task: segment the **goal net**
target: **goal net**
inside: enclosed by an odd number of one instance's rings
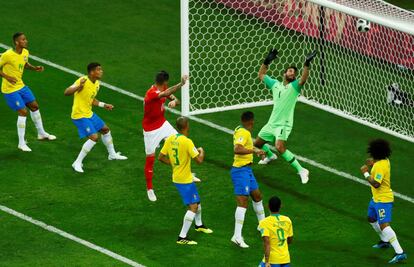
[[[282,80],[283,70],[289,65],[296,65],[301,71],[306,53],[314,49],[319,51],[318,57],[312,62],[310,78],[304,88],[300,101],[405,139],[414,142],[414,26],[414,14],[379,0],[185,0],[181,0],[182,29],[182,72],[191,74],[191,82],[188,90],[183,90],[183,114],[191,115],[258,106],[271,104],[271,94],[257,78],[259,67],[270,48],[275,47],[279,52],[278,58],[270,65],[269,75]],[[361,18],[370,22],[370,29],[366,32],[359,32],[355,23]]]

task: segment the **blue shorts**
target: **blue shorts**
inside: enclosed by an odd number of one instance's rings
[[[368,217],[372,218],[377,220],[379,224],[387,223],[391,222],[393,202],[384,203],[380,202],[375,202],[371,199],[369,203],[368,210]]]
[[[271,264],[271,267],[290,267],[290,263],[285,263],[287,264]],[[259,266],[257,267],[265,267],[265,263],[264,262],[260,262]]]
[[[188,205],[198,203],[200,202],[200,198],[195,184],[194,182],[189,184],[184,184],[174,183],[176,187],[179,192],[184,204],[188,206]]]
[[[24,86],[24,87],[12,93],[7,94],[3,94],[9,107],[15,111],[17,111],[25,108],[26,104],[30,103],[36,100],[31,90],[28,86]]]
[[[97,115],[94,112],[91,118],[72,119],[73,122],[78,129],[78,133],[80,138],[83,138],[91,135],[96,133],[101,130],[104,126],[105,124],[103,120]]]
[[[246,196],[250,195],[251,192],[257,189],[258,189],[258,185],[256,181],[256,179],[250,166],[245,166],[243,167],[232,167],[231,172],[231,176],[234,187],[234,194],[237,195],[241,195]]]

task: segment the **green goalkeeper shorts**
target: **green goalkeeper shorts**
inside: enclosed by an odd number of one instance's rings
[[[260,138],[266,141],[271,143],[275,143],[278,140],[287,141],[292,129],[292,127],[288,126],[282,126],[282,125],[275,127],[270,126],[272,125],[266,124],[261,130],[258,135]]]

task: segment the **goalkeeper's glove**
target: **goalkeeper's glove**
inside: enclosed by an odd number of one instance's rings
[[[271,49],[266,58],[264,59],[263,64],[267,66],[275,59],[276,59],[278,52],[276,49]]]
[[[312,51],[313,52],[307,54],[306,56],[306,60],[305,61],[304,66],[309,67],[312,60],[316,57],[317,53],[317,50],[316,50]]]

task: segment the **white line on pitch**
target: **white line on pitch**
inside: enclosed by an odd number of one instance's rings
[[[131,266],[138,267],[146,267],[138,263],[113,252],[104,248],[70,234],[55,227],[47,224],[41,221],[39,221],[21,213],[0,204],[0,210],[1,210],[9,214],[31,223],[44,229],[50,232],[55,233],[63,237],[83,245],[115,259]]]
[[[299,155],[295,155],[298,159],[307,163],[313,166],[334,174],[358,183],[368,186],[370,186],[368,182],[365,180],[344,172],[322,164],[313,160],[307,158]],[[72,74],[78,76],[83,76],[84,74],[78,72],[44,59],[36,56],[29,56],[32,58],[42,63],[50,66],[60,70],[64,72]],[[233,134],[233,130],[216,124],[212,122],[193,116],[187,116],[191,119],[199,123],[229,134]],[[102,82],[101,85],[108,88],[112,90],[131,97],[138,100],[142,101],[145,99],[140,96],[130,92],[124,89]],[[414,204],[414,198],[394,191],[394,195],[399,198]],[[180,111],[172,109],[166,108],[171,112],[175,114],[181,114]],[[5,49],[9,49],[10,47],[0,42],[0,47]]]

